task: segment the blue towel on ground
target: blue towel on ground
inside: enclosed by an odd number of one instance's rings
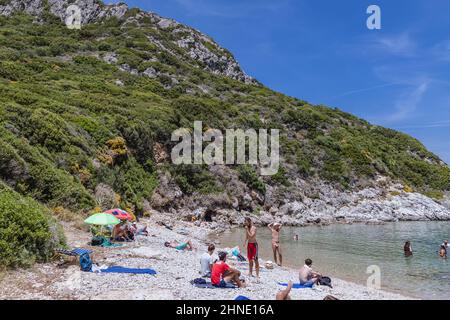
[[[240,295],[238,296],[233,300],[239,301],[250,300],[252,299],[249,299],[249,298],[245,296]]]
[[[121,273],[140,274],[146,274],[155,275],[156,273],[156,271],[152,269],[145,269],[133,268],[129,268],[117,266],[113,266],[109,267],[107,269],[101,270],[101,273]]]
[[[198,288],[207,289],[236,289],[237,287],[231,284],[227,284],[227,287],[217,287],[213,285],[209,282],[202,284],[198,284],[191,281],[191,283],[194,287]]]
[[[309,284],[303,285],[299,283],[295,283],[292,288],[294,289],[311,288],[312,288],[314,284],[313,283]],[[277,283],[282,286],[288,287],[288,283],[279,283],[281,282]]]

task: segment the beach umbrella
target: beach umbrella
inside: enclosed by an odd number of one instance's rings
[[[105,225],[116,225],[120,223],[119,219],[110,214],[104,213],[98,213],[91,216],[85,220],[83,221],[87,224],[104,226]]]
[[[118,219],[121,220],[127,220],[132,221],[134,218],[131,214],[121,209],[112,209],[104,212],[104,213],[112,215]]]

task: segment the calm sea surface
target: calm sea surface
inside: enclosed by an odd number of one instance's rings
[[[443,240],[450,238],[450,222],[401,222],[382,225],[367,225],[363,224],[341,225],[335,225],[323,227],[284,227],[281,232],[281,244],[283,251],[283,261],[285,265],[297,268],[301,267],[305,258],[311,258],[313,262],[313,267],[324,274],[366,285],[369,274],[365,274],[369,265],[376,265],[380,267],[382,289],[403,293],[410,296],[426,299],[445,299],[450,300],[450,262],[438,257],[438,249]],[[261,258],[273,260],[271,249],[271,234],[267,227],[260,227],[257,231]],[[243,252],[244,234],[244,229],[234,229],[218,237],[222,245],[232,247],[238,245]],[[414,256],[407,258],[403,254],[403,245],[406,240],[411,240]],[[299,234],[299,241],[292,240],[295,234]]]

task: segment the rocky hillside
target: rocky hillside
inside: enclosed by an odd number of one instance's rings
[[[449,219],[448,202],[450,168],[416,140],[402,133],[377,126],[337,109],[314,105],[270,90],[245,74],[231,53],[200,32],[171,20],[121,4],[108,6],[93,0],[0,0],[0,180],[19,195],[31,197],[60,216],[80,215],[118,205],[140,215],[156,210],[183,216],[188,219],[194,214],[200,214],[210,220],[238,223],[243,215],[251,213],[263,223],[274,219],[293,224],[348,220]],[[171,165],[169,154],[174,144],[170,140],[172,131],[181,127],[192,128],[194,120],[202,120],[205,127],[223,130],[227,128],[278,128],[281,132],[281,169],[275,176],[260,176],[259,167],[243,165],[229,166]],[[65,26],[66,8],[71,4],[77,4],[82,10],[82,29],[72,31]]]

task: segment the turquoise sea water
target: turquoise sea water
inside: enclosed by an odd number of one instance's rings
[[[336,225],[321,227],[283,227],[280,239],[283,252],[284,264],[296,268],[302,266],[305,259],[310,257],[313,261],[313,267],[324,274],[366,285],[369,276],[366,272],[368,266],[375,265],[379,266],[381,271],[381,283],[382,289],[401,293],[411,296],[426,299],[445,299],[450,300],[450,261],[438,257],[438,249],[443,240],[450,238],[450,222],[400,222],[381,225],[367,225],[363,224],[341,225]],[[272,260],[270,231],[265,227],[259,227],[258,232],[259,251],[261,257]],[[234,229],[221,235],[219,239],[223,245],[230,246],[238,245],[242,248],[244,241],[244,229]],[[403,253],[403,245],[406,240],[412,241],[413,257],[406,258]],[[295,234],[299,234],[299,241],[292,240]]]

